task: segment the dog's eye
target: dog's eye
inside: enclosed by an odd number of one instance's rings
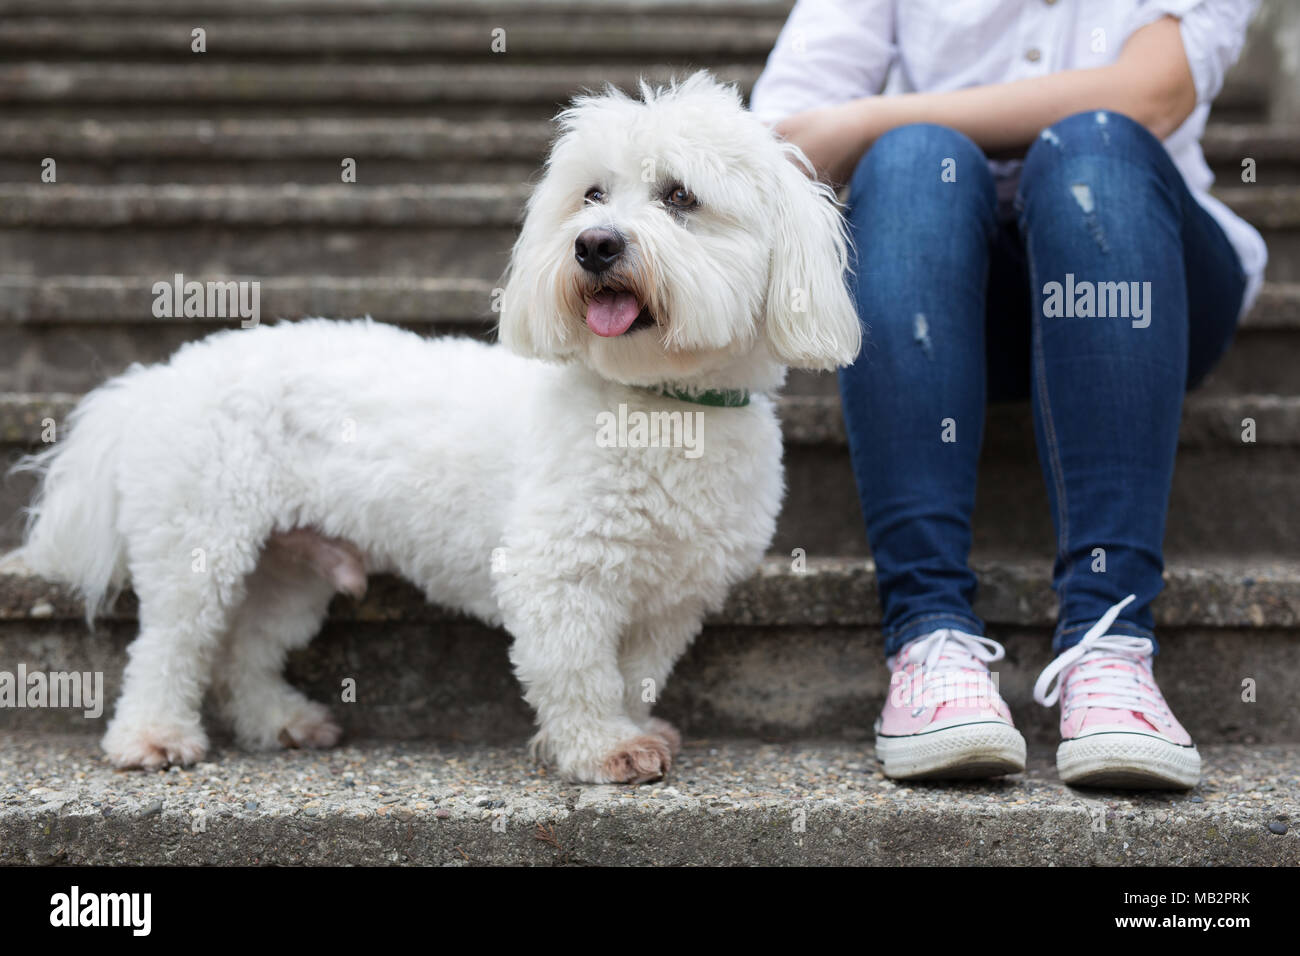
[[[680,184],[675,184],[669,189],[664,198],[664,202],[668,205],[680,209],[687,209],[697,205],[698,201],[695,195],[689,190]]]
[[[585,201],[600,204],[605,202],[605,194],[599,187],[591,187],[585,194]]]

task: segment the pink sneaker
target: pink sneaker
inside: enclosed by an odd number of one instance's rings
[[[1077,644],[1060,654],[1040,675],[1034,687],[1034,699],[1049,707],[1061,698],[1061,743],[1057,752],[1058,773],[1065,783],[1075,785],[1138,788],[1191,788],[1200,780],[1201,760],[1193,741],[1172,713],[1155,682],[1152,671],[1153,642],[1145,638],[1105,634],[1123,608],[1136,599],[1133,594],[1108,610]],[[1059,675],[1057,687],[1050,686]]]
[[[908,643],[887,663],[891,670],[890,691],[880,719],[876,723],[876,755],[887,777],[898,779],[982,778],[1024,771],[1026,751],[1025,741],[1015,727],[986,664],[1004,657],[1004,648],[993,640],[943,628]]]

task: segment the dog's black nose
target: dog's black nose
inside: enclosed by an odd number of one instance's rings
[[[575,240],[575,258],[585,271],[598,274],[608,270],[622,255],[626,247],[625,239],[615,231],[604,228],[592,228],[583,231]]]

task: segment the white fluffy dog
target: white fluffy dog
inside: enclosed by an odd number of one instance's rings
[[[505,627],[513,637],[511,661],[538,719],[537,748],[566,778],[590,782],[641,782],[665,774],[680,739],[646,704],[731,585],[754,572],[771,538],[783,493],[780,431],[769,394],[783,382],[785,365],[826,369],[852,362],[860,345],[859,324],[844,284],[846,241],[834,199],[790,160],[803,158],[743,109],[737,92],[701,73],[666,89],[643,88],[640,102],[615,92],[581,98],[557,119],[561,130],[515,246],[501,303],[501,348],[463,339],[427,339],[382,323],[314,320],[219,333],[183,348],[166,364],[133,368],[88,395],[71,415],[67,439],[26,463],[43,477],[20,558],[34,572],[77,586],[91,615],[130,581],[139,597],[140,633],[130,647],[122,693],[102,744],[115,765],[147,768],[199,760],[208,745],[199,710],[210,688],[244,747],[331,746],[341,734],[326,707],[305,697],[281,676],[286,653],[313,638],[335,590],[361,593],[367,572],[394,572],[419,585],[430,600]]]

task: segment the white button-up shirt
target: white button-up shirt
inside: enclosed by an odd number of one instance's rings
[[[1069,69],[1096,67],[1114,62],[1131,33],[1167,14],[1177,17],[1198,100],[1189,118],[1163,142],[1195,198],[1219,223],[1238,255],[1248,280],[1243,312],[1251,306],[1262,282],[1268,254],[1261,234],[1208,192],[1214,178],[1199,146],[1213,98],[1221,91],[1225,75],[1238,56],[1258,0],[798,0],[752,93],[752,107],[761,119],[772,123],[794,113],[882,93],[920,91],[945,91],[1007,82]],[[1004,199],[1014,192],[1021,163],[998,161],[990,163]]]

